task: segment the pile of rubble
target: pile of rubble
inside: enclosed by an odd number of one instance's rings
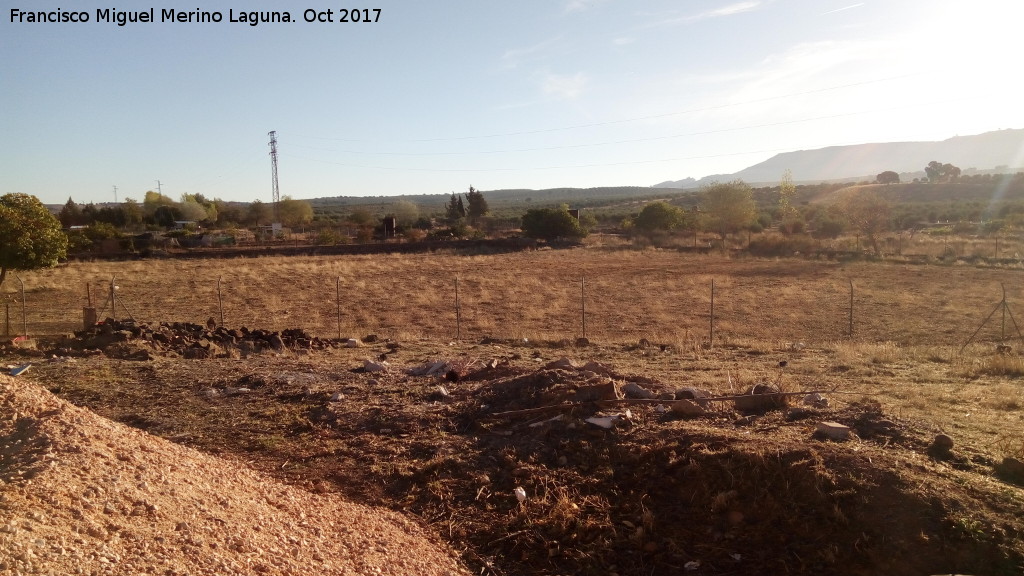
[[[85,330],[77,332],[61,341],[55,353],[66,356],[80,355],[100,351],[111,357],[134,360],[147,360],[154,354],[195,359],[223,357],[245,357],[267,351],[282,353],[288,350],[321,350],[338,346],[336,342],[311,336],[301,329],[289,329],[281,331],[251,330],[245,327],[238,329],[229,329],[211,322],[206,326],[181,322],[161,323],[156,327],[129,320],[116,320],[108,318]]]

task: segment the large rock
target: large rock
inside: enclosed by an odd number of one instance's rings
[[[685,399],[681,399],[673,402],[671,408],[673,413],[683,416],[701,416],[707,413],[705,409],[693,401]]]
[[[621,389],[626,398],[641,399],[652,399],[656,397],[655,393],[642,387],[638,384],[634,382],[627,382]]]
[[[780,394],[780,390],[772,384],[756,384],[748,389],[745,394],[740,396],[734,400],[734,404],[737,410],[744,412],[762,413],[771,410],[781,409],[786,407],[786,397]]]
[[[821,422],[816,427],[816,433],[827,438],[838,441],[844,441],[850,439],[852,436],[852,432],[849,427],[835,422]]]

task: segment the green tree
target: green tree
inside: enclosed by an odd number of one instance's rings
[[[419,217],[419,209],[416,204],[407,200],[400,200],[392,204],[391,213],[396,219],[398,226],[404,228],[412,227]]]
[[[216,209],[217,218],[216,222],[219,226],[226,227],[234,227],[245,220],[245,215],[242,205],[234,202],[230,202],[219,199],[215,199],[213,202]]]
[[[778,210],[778,217],[780,224],[780,230],[785,234],[800,233],[804,227],[804,222],[799,211],[794,204],[796,192],[796,187],[793,181],[791,172],[788,168],[784,173],[780,185],[780,194]]]
[[[961,175],[961,169],[949,163],[942,164],[937,161],[932,161],[924,168],[929,181],[933,183],[937,182],[955,180]]]
[[[877,183],[882,184],[896,184],[900,183],[900,177],[898,173],[890,170],[879,173],[876,177]]]
[[[372,227],[376,220],[373,214],[368,209],[360,207],[354,209],[347,215],[346,220],[357,227],[370,226]]]
[[[466,217],[466,211],[461,197],[453,192],[449,201],[446,205],[445,212],[445,218],[449,224],[453,224]]]
[[[143,202],[143,211],[146,216],[152,216],[160,206],[164,206],[173,207],[177,205],[172,199],[157,192],[153,191],[146,191]]]
[[[200,194],[192,194],[186,193],[181,196],[181,209],[187,220],[191,220],[199,222],[205,221],[212,223],[216,222],[218,217],[217,205],[214,201],[206,199],[204,195]]]
[[[726,183],[714,182],[701,188],[703,199],[701,206],[706,215],[706,225],[708,229],[719,234],[723,240],[729,235],[744,229],[755,221],[756,215],[756,210],[751,187],[740,179]]]
[[[670,232],[685,225],[686,219],[686,214],[684,210],[663,201],[657,201],[647,204],[633,220],[633,228],[639,232],[649,235],[658,232]]]
[[[289,196],[285,196],[280,201],[278,205],[278,213],[282,223],[288,226],[300,226],[311,222],[313,218],[313,209],[311,204],[307,201],[294,199]]]
[[[271,218],[271,207],[260,200],[256,198],[249,206],[247,210],[247,220],[256,226],[260,226],[269,222]]]
[[[567,205],[563,205],[559,208],[532,208],[527,211],[522,218],[522,231],[527,237],[551,241],[559,239],[580,239],[586,236],[587,232],[580,226],[580,222],[570,214]]]
[[[132,198],[126,198],[122,205],[122,210],[124,214],[125,225],[130,228],[137,228],[143,223],[143,210],[137,201]]]
[[[201,222],[208,219],[208,215],[203,206],[191,198],[186,198],[179,204],[179,209],[183,220],[197,222]]]
[[[54,266],[60,258],[65,258],[68,242],[59,221],[35,196],[18,193],[11,193],[0,197],[0,287],[5,280],[8,270],[30,270]]]
[[[69,199],[63,207],[58,216],[60,223],[66,228],[85,224],[81,207],[76,204],[70,196]]]
[[[865,237],[870,244],[875,254],[880,254],[881,250],[878,241],[878,236],[883,232],[889,229],[892,209],[890,203],[875,192],[855,188],[847,191],[838,198],[837,205],[853,229]]]
[[[481,192],[470,186],[469,190],[466,195],[467,204],[466,213],[470,222],[476,225],[485,216],[489,213],[489,208],[486,200]]]

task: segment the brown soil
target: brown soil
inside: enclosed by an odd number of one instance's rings
[[[415,522],[397,514],[307,492],[273,480],[250,469],[118,424],[57,398],[33,382],[0,376],[0,573],[7,574],[323,574],[425,574],[452,575],[465,573],[445,547]]]
[[[410,522],[343,503],[347,500],[386,507],[422,522],[461,553],[471,572],[482,574],[909,574],[950,573],[1019,574],[1024,568],[1024,490],[995,474],[1000,458],[992,446],[958,436],[951,451],[931,449],[936,423],[908,417],[865,394],[827,394],[829,408],[802,406],[797,395],[760,413],[739,412],[733,401],[710,401],[707,415],[684,418],[670,411],[670,398],[700,370],[739,362],[775,366],[786,357],[810,365],[835,364],[822,352],[721,348],[694,358],[649,343],[578,347],[515,341],[450,346],[426,341],[382,341],[352,350],[327,341],[312,346],[254,350],[244,359],[227,347],[205,358],[181,359],[179,350],[140,336],[106,344],[106,355],[79,349],[90,336],[60,344],[58,359],[41,355],[23,377],[101,415],[220,458],[214,458],[93,419],[91,426],[123,436],[60,439],[60,427],[46,433],[49,442],[74,446],[84,455],[60,456],[68,492],[53,481],[40,492],[50,468],[28,483],[5,483],[6,514],[40,528],[3,535],[23,549],[39,538],[91,554],[90,521],[117,538],[119,562],[144,562],[142,545],[161,546],[186,573],[243,561],[232,545],[263,552],[258,561],[266,568],[323,571],[311,551],[318,547],[333,561],[353,536],[330,527],[361,525],[378,516],[418,534]],[[424,550],[423,539],[395,540],[382,530],[352,546],[381,546],[411,562]],[[86,419],[85,412],[65,406],[52,416],[10,421],[6,434],[42,437],[19,429]],[[631,382],[664,399],[660,402],[595,402],[595,396]],[[814,434],[823,420],[849,425],[855,436],[838,443]],[[827,378],[832,382],[879,374],[843,364]],[[201,492],[149,508],[156,489]],[[447,364],[432,376],[411,376],[405,371],[438,360]],[[48,499],[48,490],[60,494],[38,522],[25,514]],[[610,430],[585,422],[594,415],[620,415]],[[387,360],[387,371],[366,373],[364,359]],[[44,460],[34,456],[27,465],[5,459],[4,466],[29,471]],[[337,521],[348,509],[359,510],[360,522]],[[115,359],[133,351],[145,350],[147,360]],[[257,490],[266,481],[272,504],[254,511],[267,497]],[[550,363],[564,354],[577,359],[576,366]],[[57,402],[35,391],[46,412]],[[141,473],[136,460],[159,456]],[[301,512],[322,534],[301,527]],[[281,484],[262,480],[246,468],[275,477]],[[9,362],[32,359],[7,349]],[[139,491],[137,474],[145,476],[150,492]],[[186,534],[174,529],[177,521],[188,523]],[[283,524],[272,524],[274,513],[286,516]],[[101,475],[72,478],[94,468]],[[727,387],[711,395],[733,394]],[[80,504],[83,495],[96,509]]]

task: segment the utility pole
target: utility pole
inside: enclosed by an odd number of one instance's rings
[[[158,185],[158,194],[162,196],[162,185],[160,180],[156,180],[156,181]]]
[[[269,144],[271,149],[270,154],[272,162],[272,194],[273,210],[275,223],[280,223],[279,208],[280,197],[278,175],[278,161],[277,146],[276,131],[269,131],[270,140]]]
[[[115,203],[115,205],[118,201],[117,196],[117,186],[115,185],[114,184],[113,188]]]

